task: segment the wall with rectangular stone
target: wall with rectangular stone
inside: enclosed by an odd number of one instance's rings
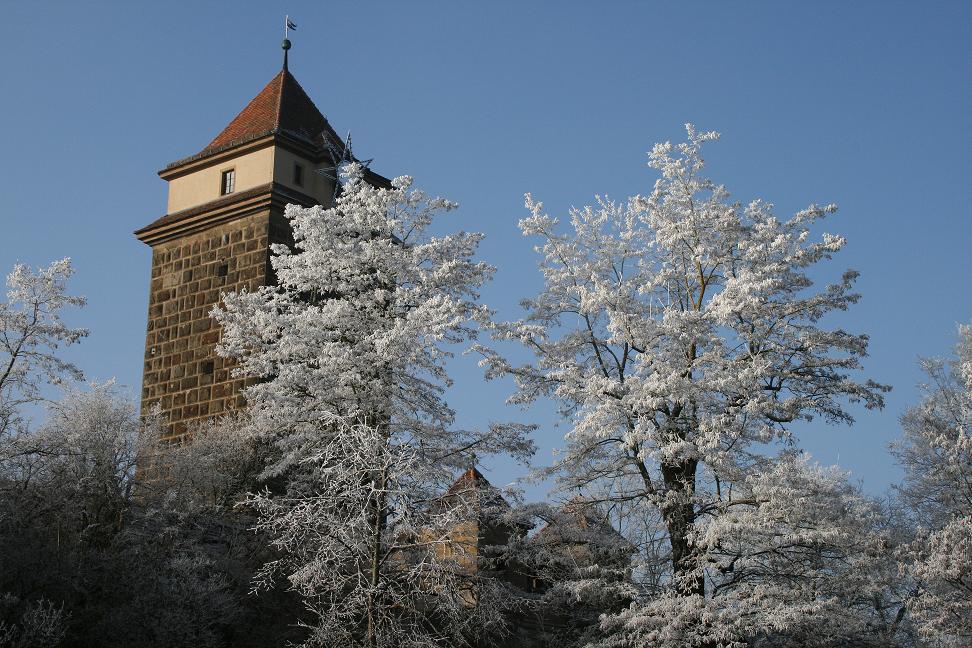
[[[232,362],[219,357],[214,350],[221,331],[209,314],[220,299],[220,294],[246,288],[252,290],[267,283],[270,239],[270,214],[269,210],[170,241],[162,242],[153,247],[149,305],[142,392],[142,413],[147,414],[157,403],[168,420],[166,440],[177,441],[185,434],[190,424],[243,406],[244,402],[240,392],[246,381],[231,376]],[[274,217],[275,231],[279,217]]]

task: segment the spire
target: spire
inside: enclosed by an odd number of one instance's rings
[[[282,43],[282,48],[284,51],[283,71],[288,72],[288,52],[291,47],[291,43],[289,39],[289,31],[297,28],[296,24],[290,19],[289,15],[285,15],[285,30],[284,39]]]

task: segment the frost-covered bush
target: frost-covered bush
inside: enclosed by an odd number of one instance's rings
[[[66,619],[63,609],[42,598],[32,603],[25,603],[16,596],[5,594],[0,597],[0,648],[55,648],[60,645],[66,634]],[[15,617],[20,612],[19,620]],[[12,617],[16,620],[8,621]]]
[[[119,647],[191,645],[198,646],[253,645],[237,638],[253,572],[245,558],[253,535],[244,523],[212,510],[208,516],[194,514],[189,500],[159,506],[136,479],[137,461],[153,448],[161,430],[155,417],[140,418],[134,404],[109,383],[85,391],[69,390],[60,401],[51,402],[46,423],[23,431],[9,445],[0,467],[0,591],[34,604],[25,612],[8,605],[0,616],[6,635],[29,645],[40,645],[42,630],[53,638],[59,631],[65,646],[90,645]],[[34,601],[39,592],[46,602]]]

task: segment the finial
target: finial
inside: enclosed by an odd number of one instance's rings
[[[284,51],[283,71],[288,71],[288,51],[291,47],[291,42],[288,37],[290,30],[296,30],[297,26],[289,17],[289,15],[285,15],[285,37],[282,43],[282,48]]]

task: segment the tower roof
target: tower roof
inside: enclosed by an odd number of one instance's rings
[[[486,477],[474,467],[472,467],[466,471],[455,481],[441,498],[444,503],[460,498],[478,508],[488,508],[497,507],[503,509],[508,509],[509,505],[498,489],[490,483]]]
[[[282,69],[202,152],[213,151],[273,133],[280,133],[290,135],[318,147],[326,147],[325,137],[330,140],[331,145],[340,148],[342,144],[341,140],[297,81],[287,69]]]
[[[209,171],[217,165],[272,146],[287,150],[315,166],[332,169],[343,161],[357,160],[288,69],[285,58],[284,66],[227,126],[200,152],[169,164],[158,173],[166,181],[178,180],[186,175]],[[258,184],[252,176],[245,186],[238,186],[239,191],[216,194],[217,184],[213,180],[210,194],[192,194],[190,199],[173,208],[171,183],[169,213],[135,232],[139,239],[151,245],[177,235],[234,219],[242,213],[273,205],[281,210],[288,203],[310,205],[327,203],[330,196],[306,194],[276,177],[276,169],[261,170]],[[368,168],[366,162],[363,178],[374,187],[389,188],[391,181]]]
[[[272,135],[287,136],[315,150],[321,155],[333,150],[342,155],[345,144],[286,67],[276,74],[267,84],[227,126],[199,153],[167,165],[166,170]]]

